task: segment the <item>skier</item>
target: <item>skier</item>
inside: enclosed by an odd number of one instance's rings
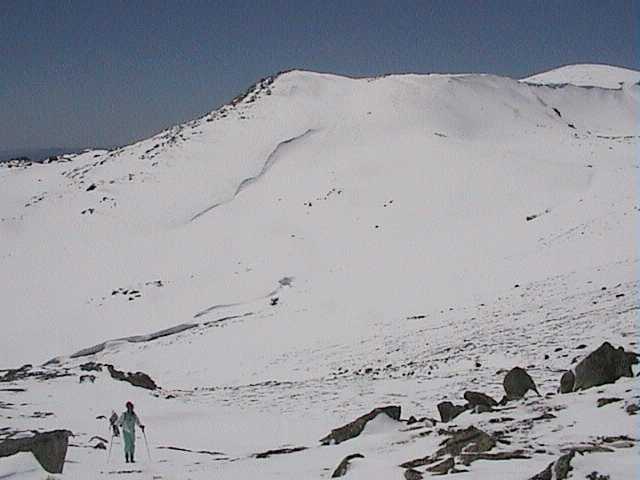
[[[112,436],[115,437],[119,437],[120,435],[119,427],[118,426],[118,422],[119,418],[115,411],[112,411],[112,413],[109,419],[110,426],[112,430]]]
[[[135,449],[135,427],[137,424],[144,433],[145,426],[142,425],[137,415],[134,411],[134,406],[132,402],[128,401],[126,404],[126,410],[120,417],[117,424],[122,427],[122,431],[124,442],[125,459],[126,463],[135,463],[134,457]]]

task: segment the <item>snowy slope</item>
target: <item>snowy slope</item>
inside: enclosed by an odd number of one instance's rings
[[[640,72],[634,70],[606,65],[590,64],[576,64],[574,65],[569,65],[531,76],[521,81],[529,83],[553,85],[570,84],[578,86],[587,86],[613,89],[617,89],[624,85],[630,85],[637,84],[640,80]]]
[[[476,384],[499,397],[500,383],[496,370],[530,364],[542,390],[554,391],[560,373],[573,358],[564,354],[581,343],[596,348],[603,340],[633,348],[636,340],[638,215],[637,168],[639,87],[631,84],[620,90],[536,84],[564,83],[562,75],[534,83],[486,75],[393,75],[369,80],[294,70],[261,81],[234,102],[206,116],[118,150],[84,152],[54,164],[0,169],[0,297],[4,319],[0,369],[57,359],[49,368],[75,376],[15,382],[27,392],[6,393],[12,409],[21,404],[19,415],[0,413],[12,429],[66,427],[79,434],[65,478],[87,478],[87,472],[108,471],[101,451],[81,448],[93,434],[109,435],[97,417],[133,398],[150,427],[152,445],[222,452],[211,456],[153,448],[154,465],[139,474],[173,478],[208,478],[212,471],[221,478],[266,478],[325,478],[352,446],[317,448],[317,441],[331,429],[383,403],[401,403],[407,414],[436,416],[435,404],[444,398],[455,398]],[[363,478],[372,478],[370,468],[402,478],[398,463],[427,454],[436,438],[386,430],[385,425],[356,443],[373,463],[359,462]],[[156,396],[99,374],[95,384],[78,384],[78,365],[89,360],[111,363],[124,370],[148,372],[164,389]],[[517,467],[507,462],[500,468],[536,474],[565,441],[542,428],[535,438],[549,438],[549,453]],[[310,451],[256,463],[251,454],[287,444],[311,446]],[[589,77],[628,82],[615,67],[597,68]],[[633,433],[626,413],[615,411],[611,428]],[[575,426],[592,414],[586,405],[561,421]],[[523,406],[517,415],[548,408],[544,399]],[[596,433],[581,430],[581,441]]]

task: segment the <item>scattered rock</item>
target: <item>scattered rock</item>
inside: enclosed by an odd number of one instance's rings
[[[43,468],[50,473],[62,473],[68,445],[68,439],[71,434],[69,430],[57,430],[41,433],[37,433],[32,437],[16,439],[10,439],[0,442],[0,457],[10,456],[20,452],[32,452],[35,457]]]
[[[411,425],[419,422],[418,421],[415,417],[416,416],[410,416],[410,417],[407,421],[407,425]]]
[[[540,395],[533,380],[527,372],[522,367],[515,367],[508,372],[503,381],[503,385],[506,395],[506,400],[513,400],[523,398],[528,391],[531,390],[535,392],[539,397]]]
[[[466,406],[455,405],[449,401],[445,401],[438,404],[437,407],[442,422],[446,423],[452,420],[458,416],[462,413],[467,410]]]
[[[599,348],[592,352],[577,365],[575,369],[575,381],[574,390],[582,390],[605,384],[613,383],[621,377],[633,377],[631,365],[637,362],[637,354],[630,352],[625,352],[623,347],[615,348],[608,342],[604,342]]]
[[[566,393],[570,393],[573,391],[575,382],[575,374],[570,370],[563,373],[563,374],[560,380],[560,393],[564,394]]]
[[[330,478],[338,478],[343,476],[348,472],[350,462],[354,459],[359,458],[365,458],[362,454],[357,453],[349,455],[343,459],[334,471]]]
[[[600,408],[611,403],[613,403],[618,402],[624,400],[621,398],[616,397],[612,397],[610,398],[601,398],[597,400],[597,407]]]
[[[350,423],[336,429],[333,429],[330,434],[320,440],[320,443],[324,445],[334,444],[338,444],[350,439],[354,438],[361,434],[367,423],[381,414],[385,414],[392,419],[398,421],[400,420],[401,410],[401,406],[387,406],[376,408],[367,414],[360,417]]]

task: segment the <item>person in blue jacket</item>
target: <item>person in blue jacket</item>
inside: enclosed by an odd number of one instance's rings
[[[119,417],[118,424],[122,429],[122,433],[124,444],[125,459],[126,463],[134,463],[135,445],[135,428],[136,424],[144,433],[145,426],[140,421],[138,416],[134,411],[134,406],[132,402],[128,401],[126,404],[126,411]]]

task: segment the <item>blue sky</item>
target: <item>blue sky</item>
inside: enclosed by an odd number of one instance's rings
[[[360,76],[396,72],[479,72],[521,77],[570,63],[606,63],[640,70],[637,45],[640,22],[640,1],[591,1],[459,0],[437,1],[319,0],[183,1],[1,0],[0,5],[0,149],[125,144],[200,115],[231,99],[260,78],[291,67]]]

